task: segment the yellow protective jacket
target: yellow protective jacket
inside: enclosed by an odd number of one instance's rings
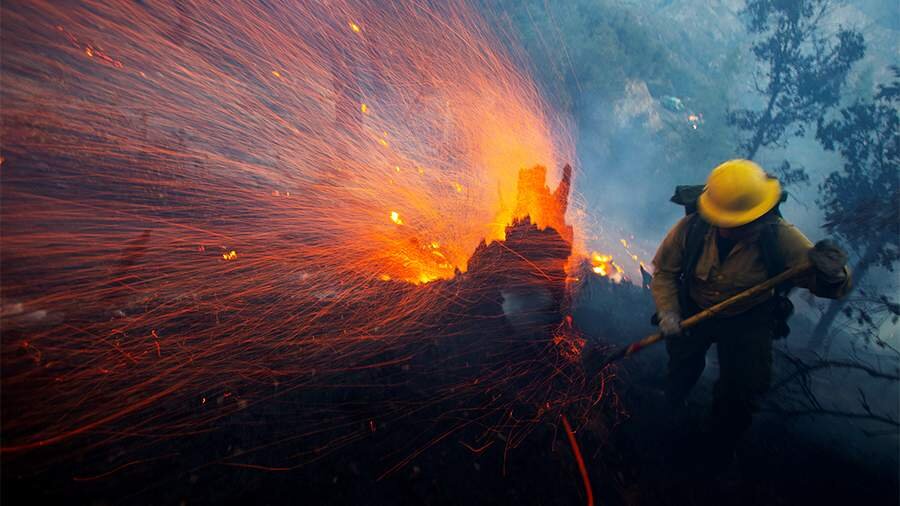
[[[712,306],[766,280],[770,275],[763,260],[759,242],[759,231],[734,245],[725,260],[720,264],[716,238],[719,229],[711,225],[707,231],[699,258],[694,271],[694,277],[689,284],[691,298],[702,310]],[[673,227],[662,242],[653,260],[655,270],[651,290],[659,314],[669,311],[681,314],[679,302],[679,283],[685,247],[689,216],[685,216]],[[774,217],[774,224],[776,228],[775,252],[784,262],[786,269],[807,261],[809,249],[813,247],[811,241],[794,226],[782,218]],[[808,289],[818,297],[839,298],[847,292],[851,284],[849,269],[845,265],[846,281],[838,285],[829,285],[819,282],[814,272],[803,278],[795,281],[795,285]],[[774,289],[722,312],[722,316],[732,316],[742,313],[774,296]],[[760,227],[769,225],[760,223]]]

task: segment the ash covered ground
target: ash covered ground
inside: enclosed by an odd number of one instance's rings
[[[602,350],[651,332],[652,301],[646,288],[592,274],[588,265],[569,297],[565,291],[565,262],[570,246],[552,229],[541,230],[526,220],[510,226],[506,242],[480,246],[471,259],[469,271],[453,279],[422,286],[395,283],[396,291],[426,291],[453,298],[452,310],[433,319],[428,328],[405,345],[386,348],[373,341],[370,363],[322,381],[318,389],[269,390],[270,398],[224,414],[190,434],[115,438],[99,433],[4,460],[3,499],[6,504],[435,504],[582,504],[587,496],[560,418],[571,418],[597,504],[890,504],[897,495],[897,474],[880,462],[843,453],[788,420],[762,415],[740,448],[740,471],[724,479],[699,460],[674,458],[678,452],[700,452],[709,380],[702,384],[692,407],[696,434],[673,439],[662,397],[664,353],[660,347],[603,372],[603,385],[585,379],[581,362],[568,354],[582,352],[582,337],[590,336],[587,346]],[[156,417],[233,402],[228,394],[214,393],[190,407],[161,402],[143,416]],[[397,294],[387,290],[371,304],[390,304]],[[446,339],[428,339],[437,328]]]

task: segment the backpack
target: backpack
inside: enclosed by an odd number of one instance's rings
[[[689,298],[690,283],[703,248],[705,238],[710,226],[697,211],[697,201],[705,185],[688,185],[686,186],[677,186],[670,201],[683,206],[688,217],[685,245],[679,282],[679,303],[685,313],[691,305]],[[759,243],[763,262],[770,278],[786,270],[785,260],[777,253],[777,230],[774,222],[763,227],[760,232]],[[775,321],[774,338],[779,339],[786,337],[790,332],[787,321],[793,313],[793,304],[788,297],[792,284],[788,282],[775,287],[775,291],[773,316]],[[771,212],[781,218],[780,204],[786,200],[788,194],[783,191],[779,202]],[[686,318],[691,314],[682,314]]]

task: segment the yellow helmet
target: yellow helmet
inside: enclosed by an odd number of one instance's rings
[[[722,228],[735,228],[751,222],[762,216],[775,207],[781,198],[781,187],[777,179],[769,177],[760,166],[750,160],[736,159],[722,163],[710,173],[705,187],[698,200],[698,209],[701,215],[707,222]]]

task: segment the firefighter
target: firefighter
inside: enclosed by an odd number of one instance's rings
[[[738,438],[750,425],[756,402],[769,386],[772,367],[772,339],[787,334],[786,320],[792,309],[786,293],[792,286],[783,286],[761,295],[685,332],[680,327],[682,320],[763,281],[777,273],[807,261],[813,265],[810,275],[793,282],[821,297],[836,298],[843,296],[851,285],[846,253],[831,240],[823,240],[814,245],[795,227],[782,218],[778,209],[782,194],[779,182],[750,160],[732,160],[715,167],[696,201],[696,210],[683,218],[671,229],[659,247],[653,262],[655,269],[651,286],[661,333],[665,334],[669,358],[666,392],[667,402],[678,411],[704,370],[706,352],[715,343],[721,372],[714,388],[709,441],[718,456],[731,461]]]

